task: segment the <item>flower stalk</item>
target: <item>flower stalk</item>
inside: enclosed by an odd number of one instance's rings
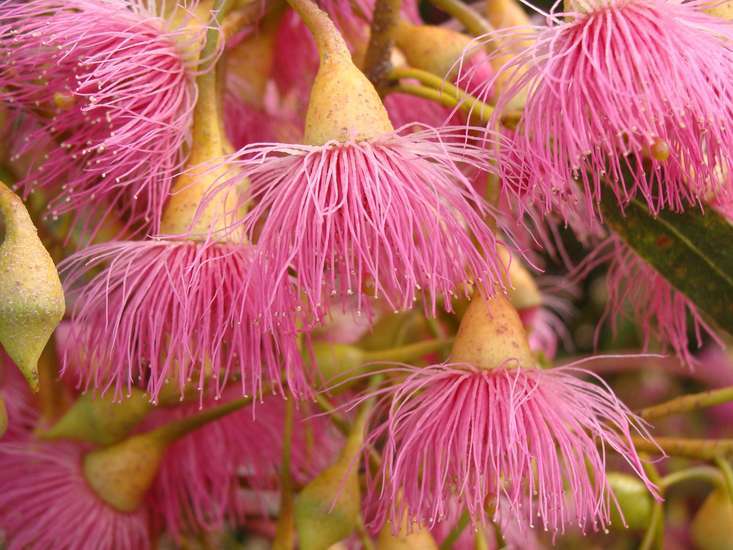
[[[660,404],[652,406],[642,409],[641,416],[647,420],[653,420],[675,414],[682,414],[727,403],[733,401],[733,386],[713,390],[681,396]]]

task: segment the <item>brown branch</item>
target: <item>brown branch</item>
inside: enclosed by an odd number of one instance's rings
[[[395,41],[396,29],[400,19],[402,0],[377,0],[372,18],[370,38],[365,57],[364,72],[380,93],[387,87],[387,76],[392,67],[391,62],[391,56]]]

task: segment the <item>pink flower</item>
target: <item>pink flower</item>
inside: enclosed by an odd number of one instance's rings
[[[264,382],[271,381],[277,391],[283,376],[293,393],[306,391],[305,375],[296,341],[294,312],[297,308],[297,299],[282,280],[265,279],[251,270],[252,251],[245,247],[221,243],[154,239],[134,242],[112,242],[90,247],[70,257],[60,265],[67,287],[74,290],[85,275],[103,268],[90,282],[72,294],[74,300],[72,337],[76,352],[65,357],[65,366],[76,363],[81,375],[81,384],[106,390],[112,388],[117,397],[134,385],[144,387],[155,402],[165,380],[172,379],[183,392],[185,384],[192,382],[202,393],[207,388],[219,396],[228,379],[238,376],[243,394],[261,394]],[[267,291],[269,309],[260,307]]]
[[[262,515],[266,507],[267,490],[277,489],[282,455],[282,433],[285,415],[285,401],[277,396],[270,396],[257,406],[254,412],[251,407],[230,414],[191,433],[172,445],[168,450],[151,491],[151,509],[156,510],[163,527],[177,538],[191,532],[220,530],[227,522],[237,525],[244,524],[247,515]],[[307,419],[302,409],[295,414],[291,455],[294,478],[305,482],[328,464],[340,447],[339,439],[326,417]],[[170,409],[159,408],[145,421],[145,428],[153,428],[179,418],[184,418],[198,411],[199,405],[193,404]],[[241,489],[244,483],[262,498],[254,502],[242,498]],[[236,387],[225,391],[224,400],[235,398]],[[206,406],[216,405],[213,399]]]
[[[497,256],[497,240],[484,218],[494,214],[472,187],[460,168],[486,169],[487,151],[475,145],[456,141],[456,137],[466,135],[466,127],[447,127],[410,133],[402,129],[370,140],[326,143],[322,146],[257,144],[240,150],[236,162],[249,178],[253,205],[243,223],[251,241],[256,240],[261,261],[275,280],[280,280],[294,267],[297,286],[306,296],[311,311],[319,312],[331,298],[345,306],[355,294],[357,314],[369,306],[364,297],[384,299],[392,309],[410,309],[418,298],[424,297],[426,310],[434,313],[440,299],[448,309],[453,296],[466,293],[471,282],[489,294],[501,283],[503,267]]]
[[[729,22],[705,14],[701,8],[706,2],[666,0],[594,0],[580,3],[588,8],[569,13],[549,15],[548,26],[538,28],[535,43],[506,64],[500,72],[512,82],[499,100],[497,112],[524,89],[528,95],[514,146],[531,190],[548,207],[581,200],[586,214],[593,217],[604,186],[608,186],[622,206],[635,196],[645,201],[655,213],[662,209],[680,210],[713,192],[731,194],[731,185],[720,188],[714,175],[730,168],[733,121],[731,106],[733,99],[733,28]],[[505,166],[509,176],[518,174],[515,166]],[[576,187],[575,178],[581,181],[582,191]]]
[[[122,2],[111,0],[33,0],[26,2],[7,0],[0,4],[0,97],[19,116],[33,118],[39,127],[28,135],[16,156],[32,149],[49,136],[56,141],[30,169],[18,185],[28,192],[39,188],[52,190],[55,194],[49,210],[52,216],[100,205],[102,215],[114,210],[127,215],[130,223],[149,222],[155,231],[173,177],[185,161],[182,147],[188,138],[196,92],[190,62],[185,59],[185,48],[192,49],[200,36],[185,29],[167,30],[165,21],[147,11],[148,2],[137,0]]]
[[[692,301],[676,289],[630,248],[619,237],[611,237],[599,247],[594,256],[581,267],[581,274],[601,262],[610,261],[607,275],[608,301],[604,318],[610,317],[614,320],[625,314],[629,315],[640,329],[643,337],[643,349],[647,350],[652,338],[671,350],[685,363],[693,367],[698,362],[690,349],[693,344],[700,348],[703,343],[703,334],[709,335],[719,346],[724,347],[722,342],[711,327],[706,322]],[[688,329],[691,325],[694,336],[692,341],[688,335]]]
[[[0,485],[4,488],[0,495],[0,527],[7,538],[9,550],[19,550],[29,548],[41,548],[53,550],[145,550],[152,546],[145,509],[130,513],[117,511],[94,494],[84,478],[82,470],[82,447],[76,444],[64,443],[49,444],[29,441],[24,443],[0,443]]]
[[[605,478],[606,448],[619,453],[655,495],[655,488],[647,478],[631,440],[632,432],[648,435],[643,424],[597,376],[571,366],[546,370],[505,365],[488,371],[466,364],[449,363],[423,368],[403,367],[406,379],[383,391],[387,419],[370,434],[370,441],[385,439],[382,473],[371,479],[367,500],[373,512],[373,523],[381,525],[386,520],[396,521],[405,514],[426,525],[455,520],[447,503],[456,496],[469,513],[473,524],[485,524],[488,507],[495,506],[494,520],[505,515],[526,526],[537,525],[558,534],[571,522],[593,531],[610,523],[610,504],[616,500]],[[578,379],[578,375],[591,376],[597,384]]]

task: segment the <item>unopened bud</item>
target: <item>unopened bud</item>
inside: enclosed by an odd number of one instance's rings
[[[611,525],[617,528],[629,527],[629,529],[640,530],[648,527],[651,517],[654,503],[651,495],[645,485],[636,477],[616,472],[608,472],[607,480],[617,499],[620,509],[620,513],[616,506],[611,505]]]
[[[733,503],[727,492],[719,487],[708,496],[695,516],[691,528],[692,538],[696,548],[700,550],[726,550],[731,548],[731,541],[733,541]]]
[[[21,200],[0,181],[0,215],[5,228],[4,240],[0,244],[0,334],[0,343],[23,374],[34,391],[38,390],[39,382],[37,362],[54,329],[62,319],[65,309],[63,290],[53,261],[41,242],[29,215]]]
[[[305,486],[295,499],[295,522],[301,550],[317,550],[324,549],[348,537],[356,528],[360,519],[361,501],[358,471],[359,465],[359,456],[363,442],[366,415],[363,410],[354,425],[339,456],[336,461]]]
[[[87,394],[81,396],[58,422],[49,429],[38,434],[41,439],[67,439],[92,442],[101,445],[109,445],[125,438],[138,423],[145,417],[152,407],[147,396],[141,390],[133,389],[131,395],[121,402],[116,402],[110,395],[98,396]]]
[[[729,0],[722,2],[719,0],[711,0],[709,3],[709,7],[704,8],[704,11],[711,15],[724,19],[729,20],[733,20],[733,2]]]
[[[501,29],[513,27],[531,26],[531,22],[524,8],[515,0],[486,0],[486,13],[489,21],[495,29]]]
[[[317,342],[313,344],[313,351],[317,369],[323,381],[326,385],[334,384],[359,374],[358,368],[364,364],[365,360],[365,352],[361,349],[353,345],[324,342]]]
[[[507,275],[508,280],[506,286],[511,303],[518,311],[531,310],[535,310],[542,305],[542,296],[533,276],[525,267],[519,259],[512,255],[504,248],[500,246],[499,253],[501,258],[507,268]]]
[[[380,532],[376,546],[377,550],[438,550],[438,545],[428,530],[417,524],[412,525],[410,529],[408,529],[405,521],[397,534],[393,533],[393,525],[388,521]]]
[[[414,25],[403,21],[398,25],[396,35],[396,44],[410,66],[429,72],[443,78],[454,80],[459,74],[461,58],[466,65],[470,62],[483,63],[489,68],[490,64],[481,46],[473,43],[472,38],[454,30],[442,27],[427,25]],[[490,78],[491,74],[485,75],[486,79]]]
[[[157,473],[160,464],[167,448],[168,442],[155,431],[132,437],[114,445],[90,452],[84,457],[83,466],[84,475],[92,490],[103,500],[116,509],[122,512],[131,512],[137,510],[141,504]]]

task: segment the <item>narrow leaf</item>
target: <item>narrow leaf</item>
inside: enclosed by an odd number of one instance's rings
[[[682,213],[664,211],[654,217],[645,204],[637,199],[632,199],[622,212],[610,192],[603,197],[601,208],[606,222],[630,247],[678,290],[687,296],[721,328],[733,335],[733,225],[710,207],[703,212],[692,208]]]

